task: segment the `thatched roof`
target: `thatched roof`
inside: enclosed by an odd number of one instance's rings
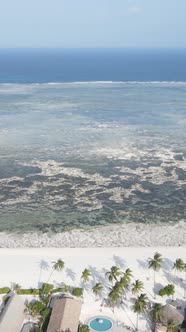
[[[72,298],[64,298],[60,299],[55,300],[47,331],[48,332],[54,332],[58,331],[69,332],[77,332],[78,329],[79,319],[81,311],[81,307],[82,303],[81,300]]]
[[[160,319],[162,324],[166,326],[170,320],[172,320],[174,321],[176,325],[178,325],[182,324],[183,320],[184,320],[184,316],[171,305],[169,304],[167,304],[163,306],[161,310],[161,315]]]
[[[21,296],[14,294],[14,295],[10,297],[10,298],[6,304],[0,316],[0,332],[10,332],[14,331],[15,332],[20,332],[25,316],[24,315],[24,311],[25,307],[24,300]]]

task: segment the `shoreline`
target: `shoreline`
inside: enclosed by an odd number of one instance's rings
[[[186,222],[180,222],[176,224],[165,224],[153,225],[128,223],[126,224],[117,224],[105,226],[100,226],[92,229],[82,230],[78,229],[55,234],[53,233],[31,233],[19,234],[0,232],[0,248],[42,248],[46,247],[61,248],[79,248],[114,247],[178,247],[178,246],[182,247],[186,246]]]

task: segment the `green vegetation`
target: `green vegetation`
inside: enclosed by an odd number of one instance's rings
[[[173,296],[175,292],[175,288],[173,284],[168,284],[168,285],[161,289],[160,288],[159,295],[162,296],[166,296],[164,295],[168,296],[172,296],[171,295]]]
[[[154,303],[152,309],[150,311],[150,317],[152,321],[154,324],[153,332],[154,331],[156,331],[156,324],[160,322],[161,315],[162,305],[163,304],[158,303]]]
[[[12,290],[8,287],[3,287],[1,288],[0,289],[0,294],[6,294],[10,292]]]
[[[21,286],[20,285],[15,283],[12,288],[12,290],[16,292],[17,293],[21,290]]]
[[[89,282],[91,275],[91,274],[90,270],[86,269],[84,269],[83,273],[82,271],[81,279],[85,282]]]
[[[54,293],[71,293],[71,287],[67,285],[63,285],[65,286],[56,289],[52,289],[51,291],[52,295]]]
[[[83,325],[79,325],[78,330],[78,332],[89,332],[90,330],[89,326],[84,324]]]
[[[146,294],[142,293],[144,289],[144,283],[138,279],[134,279],[132,271],[128,267],[124,272],[117,266],[112,266],[110,270],[106,272],[105,276],[107,277],[105,285],[100,282],[95,283],[91,291],[99,298],[103,294],[107,297],[103,300],[114,310],[115,306],[121,306],[129,293],[137,296],[132,307],[137,316],[136,321],[136,329],[138,329],[138,320],[140,314],[145,314],[148,308],[149,308],[148,316],[150,318],[155,332],[156,323],[160,322],[162,304],[150,302],[152,306],[150,310],[149,305],[149,301]],[[47,282],[42,284],[42,288],[38,289],[32,288],[23,290],[19,284],[14,284],[13,289],[19,295],[34,295],[39,296],[39,299],[31,301],[26,307],[25,312],[29,315],[38,320],[38,327],[33,330],[33,332],[46,332],[51,313],[49,305],[52,295],[56,293],[68,293],[78,297],[83,297],[83,288],[77,287],[73,288],[73,287],[62,283],[60,288],[54,288],[54,285]],[[154,287],[156,282],[155,277],[156,273],[161,269],[163,261],[162,255],[156,252],[153,257],[148,259],[148,268],[154,270]],[[175,292],[175,286],[172,284],[168,284],[159,291],[158,295],[162,296],[173,296]],[[180,272],[186,272],[186,265],[182,259],[178,258],[173,265],[172,270]],[[52,272],[57,271],[59,272],[63,270],[64,266],[64,262],[60,259],[53,263]],[[91,273],[89,269],[85,269],[82,273],[81,278],[84,282],[88,283],[91,278]],[[177,332],[177,327],[173,321],[170,321],[167,325],[167,332]],[[90,330],[87,325],[80,325],[78,331],[79,332],[89,332]],[[8,287],[0,288],[0,294],[8,294],[12,290]],[[9,297],[6,295],[3,298],[4,301],[8,301]],[[155,296],[155,289],[154,291],[154,298]]]
[[[81,288],[74,288],[72,291],[72,295],[77,297],[81,297],[83,294],[83,289]]]
[[[42,286],[42,288],[40,290],[40,294],[45,294],[46,293],[47,294],[52,293],[52,292],[54,288],[55,287],[51,284],[47,283],[43,283]]]
[[[136,300],[133,306],[133,311],[137,314],[136,325],[136,330],[138,330],[138,323],[139,315],[143,313],[147,310],[148,304],[148,299],[146,295],[147,294],[141,294]]]
[[[36,327],[32,329],[31,332],[44,332],[38,327]]]
[[[128,268],[127,268],[124,273],[123,279],[124,277],[125,279],[128,283],[130,283],[133,276],[132,274],[132,270]]]
[[[144,287],[143,282],[137,279],[138,280],[134,280],[136,281],[132,284],[132,294],[136,295],[142,292],[142,291]]]
[[[30,302],[26,305],[25,314],[27,314],[31,316],[33,317],[31,318],[34,318],[41,313],[41,311],[45,309],[45,305],[40,301],[33,301],[35,302]]]
[[[36,327],[32,329],[31,332],[44,332],[38,327]]]
[[[181,272],[185,270],[185,265],[184,261],[180,258],[178,258],[177,260],[176,258],[175,264],[174,262],[173,268],[176,272],[177,271]]]
[[[49,281],[51,278],[54,272],[55,271],[59,272],[63,271],[64,267],[65,267],[65,263],[63,262],[61,258],[59,259],[55,262],[52,262],[53,266],[52,264],[52,270],[50,275],[47,281],[48,284],[49,282]]]
[[[46,307],[45,309],[40,312],[39,327],[43,329],[41,330],[44,332],[48,329],[47,328],[50,318],[52,310],[51,309]]]
[[[17,293],[19,295],[39,295],[40,291],[39,289],[31,289],[33,288],[27,289],[22,289],[22,288],[18,290]]]
[[[110,271],[106,272],[106,273],[105,275],[109,278],[107,279],[111,282],[116,281],[118,280],[116,279],[122,275],[122,273],[119,267],[115,266],[112,266]]]
[[[153,258],[149,258],[148,267],[149,269],[153,269],[154,273],[154,298],[156,298],[155,289],[156,280],[155,279],[155,273],[161,269],[163,261],[162,255],[157,252],[155,253]]]
[[[92,290],[95,295],[98,296],[100,295],[103,289],[103,285],[99,282],[100,283],[96,283],[95,286],[93,286]]]
[[[172,318],[171,320],[169,320],[167,324],[167,328],[166,332],[178,332],[179,330],[179,329],[176,323]]]
[[[30,302],[26,305],[25,314],[30,315],[33,319],[37,317],[39,317],[39,326],[32,331],[45,331],[48,324],[51,313],[51,309],[46,306],[46,304],[41,301],[35,300],[37,301],[32,301]]]

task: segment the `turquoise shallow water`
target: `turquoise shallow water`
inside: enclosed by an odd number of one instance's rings
[[[76,228],[86,229],[94,226],[128,222],[141,223],[164,223],[185,221],[186,183],[186,83],[172,82],[135,82],[131,83],[94,82],[90,83],[34,84],[0,84],[0,231],[15,232],[41,231],[54,233]]]

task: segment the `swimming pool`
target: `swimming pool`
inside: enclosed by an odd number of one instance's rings
[[[113,322],[109,318],[100,316],[99,317],[95,317],[91,319],[90,319],[88,324],[91,330],[98,332],[103,332],[111,330],[113,326]]]

